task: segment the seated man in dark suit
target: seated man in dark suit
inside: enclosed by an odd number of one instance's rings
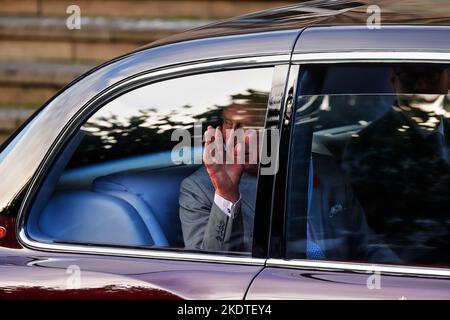
[[[216,251],[251,251],[256,194],[257,163],[249,158],[247,152],[244,164],[218,164],[211,160],[205,147],[204,159],[205,165],[182,182],[179,199],[182,228],[186,248]],[[353,196],[350,186],[346,184],[342,174],[336,174],[335,170],[340,170],[329,157],[313,154],[312,162],[318,178],[321,182],[319,186],[314,186],[311,210],[311,215],[307,243],[307,257],[313,259],[336,259],[340,258],[374,260],[384,259],[390,262],[399,261],[389,249],[382,245],[378,246],[370,239],[371,233],[365,222],[364,213]],[[223,129],[209,127],[205,137],[207,147],[215,143],[223,144],[220,135],[223,131],[225,140],[229,139],[226,129],[236,129],[247,125],[243,110],[227,107],[224,111],[224,122]],[[244,145],[248,145],[251,137],[245,136]],[[262,126],[264,117],[261,122],[252,124]],[[233,149],[238,153],[239,145]],[[330,216],[330,212],[335,212],[335,216]]]
[[[381,118],[373,122],[352,138],[345,149],[342,160],[342,167],[351,181],[353,189],[366,213],[367,219],[374,232],[382,237],[384,242],[396,251],[402,260],[420,263],[448,263],[450,259],[448,246],[450,199],[450,173],[448,148],[450,140],[449,104],[448,93],[450,85],[450,69],[445,66],[406,66],[393,68],[392,83],[397,93],[396,105]]]

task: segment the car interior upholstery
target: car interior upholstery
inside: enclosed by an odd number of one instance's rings
[[[178,201],[180,186],[183,179],[198,169],[199,165],[183,165],[166,168],[126,173],[121,173],[109,175],[97,178],[94,182],[93,186],[93,190],[98,193],[103,193],[115,196],[128,202],[138,211],[155,241],[155,245],[160,246],[183,247],[184,245],[179,217],[179,206]]]
[[[52,238],[72,242],[110,244],[138,246],[149,246],[155,244],[142,218],[130,204],[123,200],[110,195],[102,194],[86,191],[66,191],[61,193],[58,192],[53,195],[45,209],[40,215],[39,224],[40,229],[45,231],[46,235]]]
[[[125,159],[115,160],[116,167],[103,163],[77,169],[78,176],[75,180],[70,170],[70,179],[64,179],[66,166],[82,137],[78,136],[71,141],[52,168],[41,188],[27,223],[27,232],[33,239],[46,241],[53,239],[71,242],[76,241],[101,244],[117,244],[135,246],[184,247],[179,216],[178,198],[180,185],[183,179],[198,169],[199,165],[181,165],[175,166],[166,159],[171,153],[145,155],[141,157],[148,161],[146,167],[136,165],[143,161],[133,159]],[[166,165],[161,167],[162,162]]]
[[[321,117],[314,123],[313,152],[334,156],[336,161],[340,162],[343,151],[352,134],[356,133],[372,122],[380,118],[390,110],[395,102],[395,95],[390,81],[391,67],[384,65],[351,66],[345,64],[333,66],[315,65],[305,67],[300,77],[298,92],[300,98],[299,102],[300,106],[313,97],[322,96],[315,105]]]

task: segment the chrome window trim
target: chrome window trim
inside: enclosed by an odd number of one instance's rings
[[[169,79],[202,73],[261,67],[267,67],[290,63],[291,54],[238,58],[230,58],[205,62],[190,62],[179,65],[173,65],[148,71],[111,86],[78,110],[73,118],[68,122],[55,141],[52,148],[43,160],[32,179],[18,213],[16,232],[19,242],[27,248],[44,251],[64,253],[102,255],[121,257],[125,256],[129,257],[201,262],[245,265],[264,266],[266,259],[247,257],[221,255],[222,253],[213,254],[207,253],[176,252],[159,248],[115,248],[98,245],[86,245],[54,243],[46,243],[34,240],[27,236],[25,220],[31,206],[34,193],[39,185],[44,172],[53,162],[53,156],[61,149],[62,145],[70,135],[72,129],[91,114],[109,102],[106,97],[117,91],[127,92],[142,86]],[[103,99],[107,101],[102,103]]]
[[[294,53],[292,57],[292,63],[338,63],[361,62],[415,62],[438,63],[444,63],[450,61],[450,52],[433,52],[411,51],[407,52],[403,51],[350,51],[348,52],[328,52],[306,53]]]
[[[237,257],[220,255],[220,252],[216,254],[179,252],[165,251],[160,248],[156,249],[146,248],[139,249],[127,248],[113,248],[91,245],[55,244],[39,242],[32,240],[27,237],[24,229],[21,229],[19,235],[20,241],[29,248],[37,250],[64,253],[82,254],[101,255],[121,257],[149,258],[167,260],[190,261],[214,263],[234,264],[247,265],[263,266],[265,262],[265,259],[258,259],[250,257]]]
[[[426,267],[405,266],[370,263],[355,263],[336,261],[303,260],[293,260],[271,259],[266,260],[266,267],[277,267],[299,269],[306,269],[325,270],[336,271],[359,272],[367,273],[372,272],[379,272],[383,274],[406,275],[432,277],[450,277],[450,269]]]

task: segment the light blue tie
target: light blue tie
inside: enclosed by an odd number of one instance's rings
[[[306,252],[307,259],[311,259],[316,260],[325,259],[325,255],[321,248],[317,243],[312,240],[312,235],[310,223],[310,216],[312,203],[313,187],[313,162],[311,158],[310,163],[309,174],[308,197],[307,220],[307,254]]]

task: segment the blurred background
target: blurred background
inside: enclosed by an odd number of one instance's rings
[[[58,0],[0,0],[0,144],[35,110],[65,85],[82,73],[103,62],[163,37],[219,20],[251,12],[303,1],[241,0]],[[73,12],[66,10],[72,5],[77,5],[81,11],[81,29],[68,29],[66,22]]]

